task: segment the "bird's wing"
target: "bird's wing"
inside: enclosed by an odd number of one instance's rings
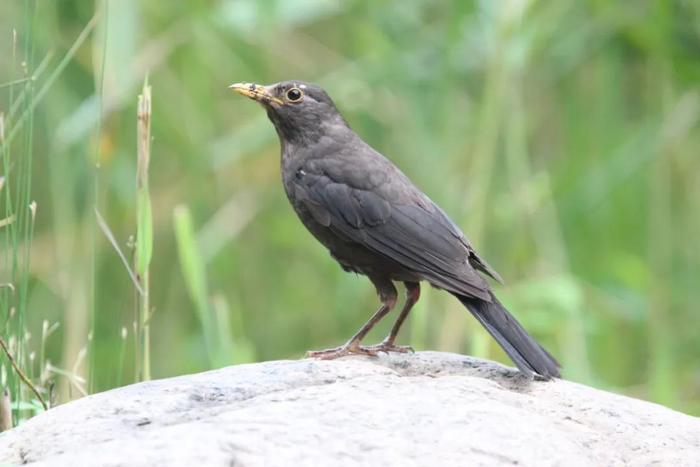
[[[354,166],[352,170],[337,171],[330,165],[312,167],[294,180],[295,199],[305,206],[318,222],[342,236],[394,261],[419,274],[433,285],[454,292],[490,301],[488,284],[475,270],[470,257],[473,253],[462,233],[439,208],[416,188],[410,182],[401,172],[389,163],[388,167],[377,167],[365,176]],[[387,175],[377,177],[377,173]]]

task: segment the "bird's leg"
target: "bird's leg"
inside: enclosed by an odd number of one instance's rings
[[[417,282],[404,282],[406,289],[406,301],[389,334],[381,343],[373,346],[367,347],[367,350],[371,350],[377,352],[398,352],[405,353],[414,351],[410,346],[395,346],[395,340],[402,325],[412,308],[419,299],[420,295],[420,284]]]
[[[395,306],[397,299],[397,291],[389,279],[379,279],[370,277],[376,288],[382,304],[381,306],[374,314],[350,340],[342,346],[330,349],[318,351],[310,351],[305,355],[310,358],[333,359],[352,354],[357,354],[373,356],[377,356],[377,351],[367,347],[359,345],[361,341],[372,328]]]

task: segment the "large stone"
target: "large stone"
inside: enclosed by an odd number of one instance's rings
[[[45,465],[174,466],[208,465],[245,466],[331,466],[358,465],[435,466],[458,465],[589,466],[648,465],[669,466],[700,465],[700,420],[658,405],[593,389],[566,381],[526,381],[513,370],[492,362],[446,353],[424,352],[413,354],[394,354],[373,359],[356,357],[333,361],[279,361],[231,367],[204,373],[136,384],[87,397],[55,408],[0,436],[0,464],[36,463]]]

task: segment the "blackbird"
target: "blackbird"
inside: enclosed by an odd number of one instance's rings
[[[345,271],[366,275],[375,287],[382,305],[360,330],[345,344],[340,347],[307,353],[311,357],[331,359],[351,354],[375,355],[379,352],[408,352],[410,347],[396,345],[395,340],[401,326],[420,294],[420,282],[425,281],[454,295],[486,329],[501,346],[523,374],[530,378],[536,375],[544,379],[559,377],[559,363],[532,338],[497,299],[482,274],[501,282],[500,277],[478,254],[455,223],[390,161],[363,141],[350,127],[326,92],[316,85],[299,81],[286,81],[268,86],[248,83],[232,84],[231,89],[262,104],[275,127],[281,144],[281,168],[284,188],[291,204],[304,225],[328,250]],[[374,325],[393,309],[398,299],[394,280],[403,282],[406,289],[406,301],[389,334],[379,345],[363,346],[361,341]]]

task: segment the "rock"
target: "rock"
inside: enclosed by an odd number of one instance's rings
[[[101,465],[106,466],[218,466],[362,466],[507,465],[532,466],[679,466],[700,464],[700,420],[651,403],[604,392],[567,381],[529,382],[511,369],[492,362],[437,351],[412,354],[394,354],[373,359],[355,357],[332,361],[279,361],[230,367],[198,374],[136,384],[87,397],[49,410],[0,436],[0,463],[63,466]]]

